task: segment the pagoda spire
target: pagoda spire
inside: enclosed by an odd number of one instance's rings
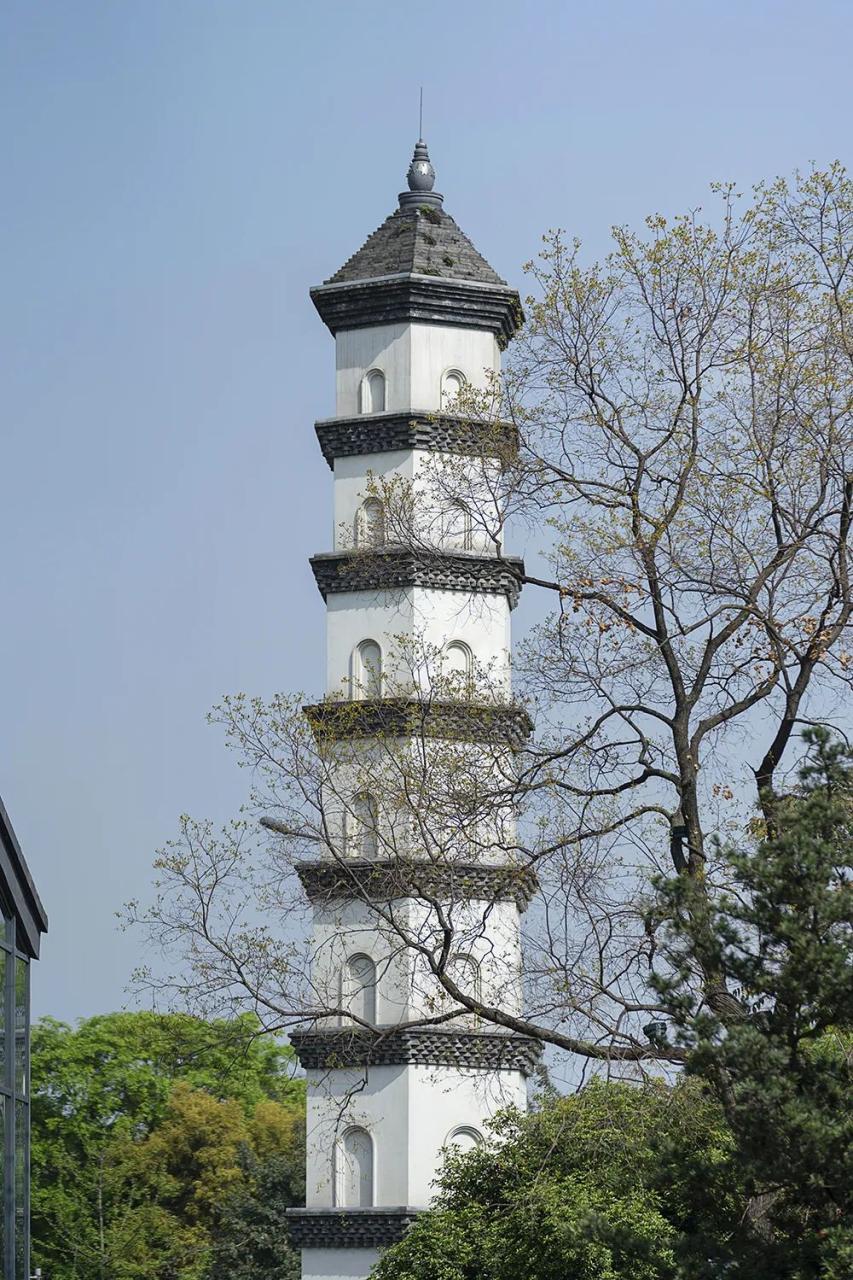
[[[412,158],[407,173],[408,191],[399,194],[399,207],[404,210],[414,207],[427,207],[442,208],[443,196],[433,190],[436,178],[436,174],[430,158],[426,142],[420,137],[415,146]]]

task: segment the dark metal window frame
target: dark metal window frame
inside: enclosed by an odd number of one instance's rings
[[[3,1280],[30,1280],[30,1052],[30,956],[17,946],[16,914],[0,899],[4,925],[0,931],[0,950],[4,957],[3,1010],[4,1014],[3,1063],[0,1075],[0,1096],[4,1113],[3,1132]],[[23,1023],[19,1028],[17,1020],[17,972],[19,964],[23,964],[24,988],[22,993]],[[19,1042],[23,1053],[23,1070],[19,1089],[16,1070]],[[20,1177],[15,1163],[22,1144]],[[17,1204],[19,1186],[23,1192],[23,1204]]]

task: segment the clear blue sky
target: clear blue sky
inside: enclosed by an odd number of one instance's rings
[[[845,155],[853,130],[850,83],[853,7],[846,1],[675,0],[346,2],[257,0],[5,0],[0,11],[0,113],[2,117],[2,531],[3,624],[0,639],[0,787],[52,919],[34,987],[34,1011],[69,1018],[120,1007],[140,941],[116,932],[116,908],[147,888],[152,850],[174,832],[180,811],[224,819],[240,802],[245,782],[203,714],[223,692],[321,687],[323,613],[306,558],[331,544],[330,475],[315,446],[312,423],[332,409],[333,346],[308,300],[308,287],[336,269],[394,207],[417,132],[417,85],[426,85],[425,131],[448,208],[498,271],[517,283],[545,228],[560,224],[601,254],[611,224],[701,205],[712,179],[754,180]]]

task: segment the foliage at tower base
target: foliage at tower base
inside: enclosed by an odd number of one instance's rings
[[[650,1025],[649,1035],[673,1039],[685,1058],[686,1075],[675,1087],[592,1084],[570,1099],[552,1100],[529,1118],[510,1115],[499,1125],[495,1144],[463,1157],[450,1157],[443,1173],[436,1210],[420,1219],[406,1240],[386,1254],[376,1273],[380,1280],[544,1280],[564,1276],[635,1280],[849,1280],[853,1269],[853,754],[817,729],[804,736],[812,751],[795,794],[766,800],[773,827],[747,849],[718,849],[713,875],[727,885],[697,887],[685,877],[662,882],[653,913],[671,922],[662,938],[660,998],[671,1022]],[[700,998],[698,975],[716,974],[720,990]]]
[[[32,1200],[33,1262],[52,1280],[179,1280],[288,1280],[299,1275],[298,1255],[290,1249],[284,1223],[285,1207],[302,1201],[304,1157],[304,1086],[292,1080],[290,1050],[253,1037],[258,1027],[252,1018],[207,1023],[187,1016],[142,1012],[110,1014],[82,1021],[75,1029],[48,1018],[35,1025],[32,1036]]]
[[[739,1230],[743,1201],[732,1164],[733,1144],[720,1109],[690,1082],[672,1089],[661,1083],[641,1087],[593,1082],[574,1096],[551,1100],[529,1116],[509,1112],[496,1126],[495,1142],[463,1156],[449,1156],[442,1175],[436,1208],[418,1220],[406,1238],[386,1253],[374,1273],[378,1280],[614,1280],[661,1280],[683,1276],[696,1280],[725,1274]]]
[[[853,753],[816,728],[804,735],[812,750],[796,793],[767,802],[773,829],[753,848],[724,850],[718,874],[728,873],[729,889],[719,895],[700,894],[685,878],[663,885],[662,908],[671,923],[664,951],[675,975],[659,986],[676,1028],[677,1041],[687,1052],[687,1072],[704,1079],[722,1107],[736,1142],[736,1163],[751,1198],[752,1218],[760,1243],[747,1269],[735,1273],[784,1280],[838,1280],[853,1275],[853,785]],[[696,970],[717,975],[739,998],[696,1000]]]

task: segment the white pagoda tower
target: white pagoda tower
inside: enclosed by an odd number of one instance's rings
[[[383,535],[385,514],[375,481],[417,483],[418,475],[437,459],[482,456],[485,448],[470,415],[454,411],[454,399],[466,383],[485,389],[522,319],[519,295],[496,274],[444,210],[426,145],[418,141],[398,207],[345,265],[310,295],[336,342],[336,417],[316,424],[321,451],[333,472],[335,547],[310,562],[327,607],[327,701],[307,710],[314,729],[369,755],[381,735],[406,743],[417,698],[394,679],[394,652],[402,637],[428,645],[457,674],[487,669],[503,681],[505,699],[480,706],[472,679],[470,697],[431,701],[417,728],[439,743],[463,741],[486,758],[500,736],[510,753],[530,728],[525,715],[509,698],[510,617],[524,567],[463,521],[435,520],[436,543],[430,555],[417,554]],[[525,1106],[527,1077],[535,1065],[539,1046],[465,1013],[437,1023],[426,1015],[448,1007],[446,992],[429,993],[430,968],[391,940],[375,908],[384,904],[414,927],[425,917],[424,897],[446,897],[470,944],[450,957],[450,970],[481,999],[521,1008],[520,918],[533,883],[502,857],[482,853],[447,868],[422,861],[409,882],[381,835],[387,816],[361,783],[341,817],[340,846],[300,865],[300,876],[314,911],[312,982],[329,1007],[342,1010],[291,1036],[308,1082],[306,1209],[291,1210],[291,1236],[302,1251],[303,1280],[357,1280],[366,1277],[384,1247],[400,1238],[429,1199],[442,1148],[480,1143],[488,1117],[508,1103]]]

